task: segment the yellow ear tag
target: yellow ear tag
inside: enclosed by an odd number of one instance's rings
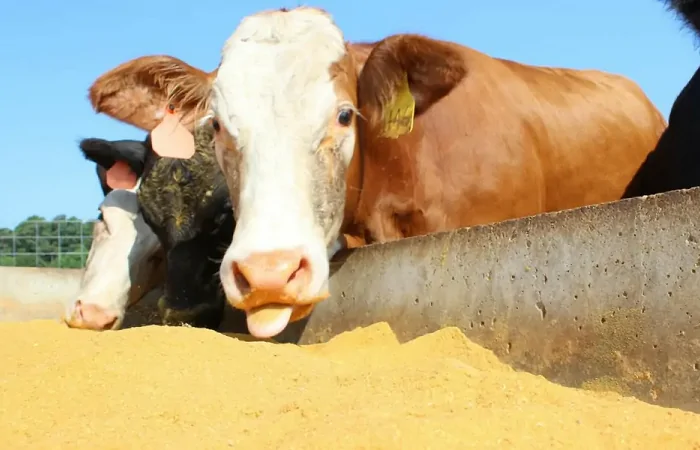
[[[403,80],[396,90],[393,100],[384,106],[383,111],[383,120],[384,124],[382,132],[383,137],[395,139],[400,136],[411,132],[413,128],[415,108],[415,101],[410,91],[406,74],[404,73]]]

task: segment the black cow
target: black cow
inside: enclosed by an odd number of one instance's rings
[[[700,186],[700,66],[674,102],[669,117],[668,126],[661,136],[653,152],[649,154],[624,193],[624,198],[655,194],[680,189],[685,189]],[[662,0],[673,11],[695,32],[696,38],[700,38],[700,0]]]

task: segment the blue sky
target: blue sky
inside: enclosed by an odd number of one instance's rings
[[[87,89],[98,75],[129,59],[148,54],[170,54],[208,71],[218,64],[221,46],[243,16],[262,9],[297,6],[297,1],[244,1],[120,0],[107,7],[107,2],[85,1],[28,0],[7,2],[0,17],[1,105],[0,116],[2,168],[0,180],[0,227],[13,227],[32,213],[50,218],[61,213],[93,220],[102,197],[93,164],[83,159],[76,144],[85,136],[112,139],[142,139],[145,132],[93,112],[87,100]],[[491,55],[533,64],[578,68],[594,68],[626,75],[636,81],[667,117],[673,101],[698,66],[700,55],[690,34],[658,0],[506,0],[481,2],[448,0],[416,1],[408,0],[342,1],[319,1],[305,4],[329,10],[350,41],[377,40],[392,33],[415,32],[462,43]]]

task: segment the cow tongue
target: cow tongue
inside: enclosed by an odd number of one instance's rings
[[[282,332],[288,324],[292,314],[293,307],[288,305],[276,305],[265,305],[246,312],[248,330],[250,334],[258,338],[270,338]]]

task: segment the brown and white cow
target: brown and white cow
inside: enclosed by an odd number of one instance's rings
[[[343,232],[359,243],[385,241],[619,199],[632,176],[667,125],[662,116],[634,81],[598,71],[536,67],[491,57],[461,45],[412,34],[392,35],[373,45],[363,66],[356,56],[370,48],[354,49],[326,11],[304,7],[289,10],[264,11],[244,18],[224,45],[218,70],[208,74],[171,57],[142,57],[126,63],[99,78],[90,89],[95,109],[146,129],[166,121],[173,131],[154,133],[153,147],[179,147],[183,158],[191,154],[191,140],[173,118],[184,116],[185,128],[206,111],[216,130],[216,155],[228,184],[237,225],[219,272],[229,304],[246,311],[250,333],[261,338],[276,335],[289,323],[309,314],[314,304],[328,296],[329,256]]]

